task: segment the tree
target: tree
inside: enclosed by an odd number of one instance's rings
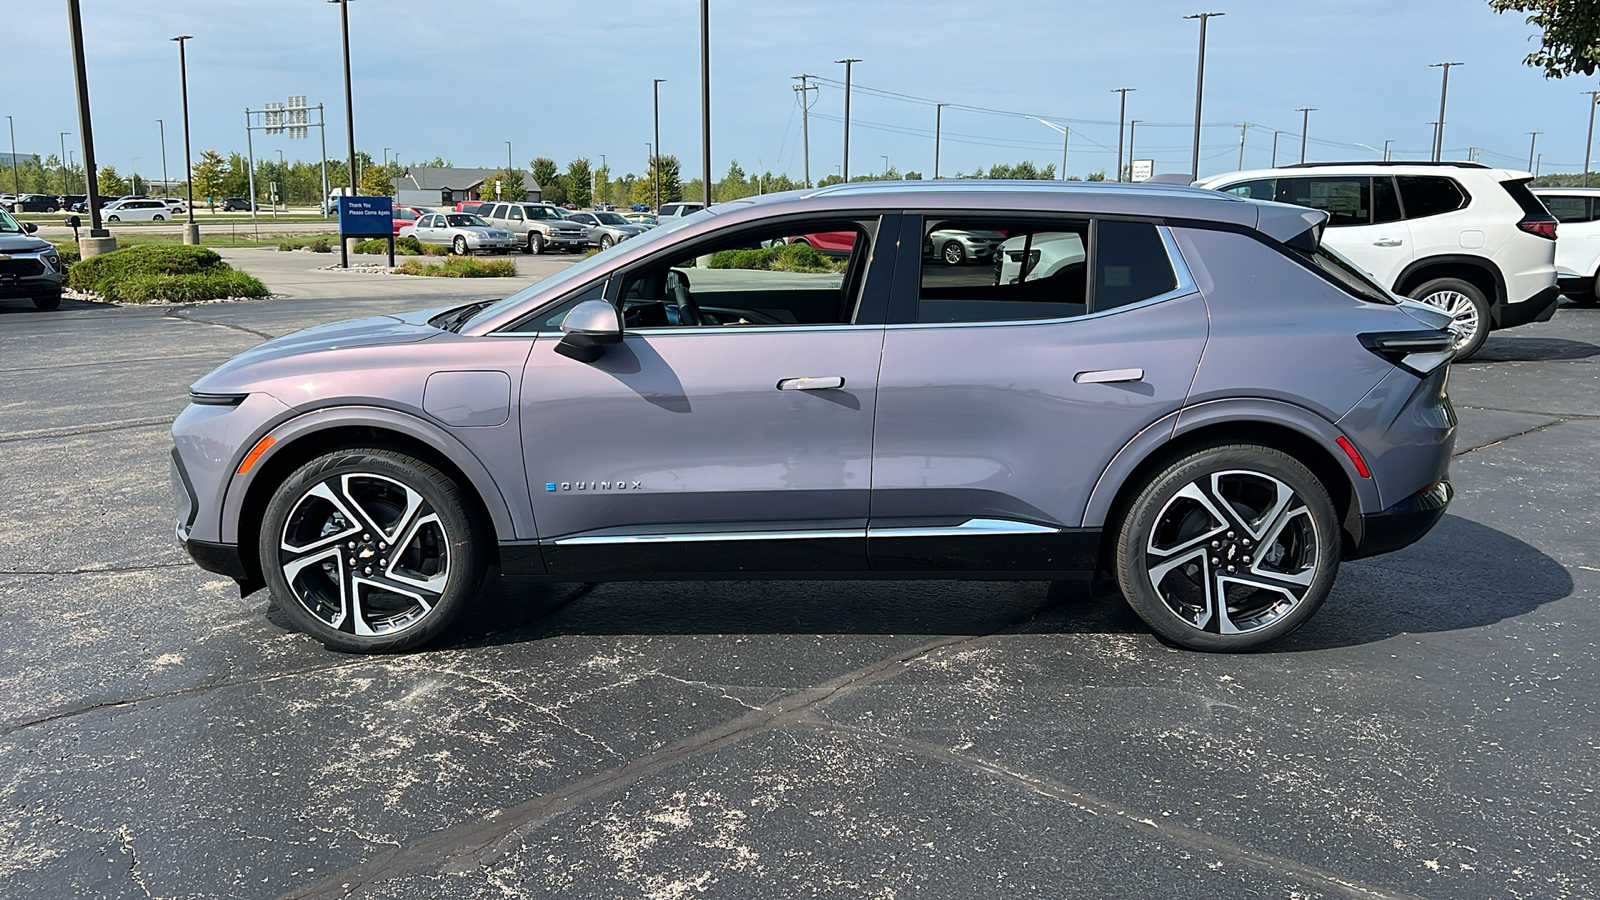
[[[194,164],[192,176],[194,192],[201,197],[211,200],[222,195],[222,185],[229,172],[227,163],[216,150],[203,150],[200,161]]]
[[[641,179],[652,185],[652,200],[646,202],[653,202],[654,170],[658,164],[660,172],[660,199],[663,204],[682,200],[684,196],[679,159],[675,155],[658,156],[651,169]]]
[[[520,169],[498,172],[486,178],[479,189],[480,199],[491,200],[520,201],[527,198],[528,192],[524,184],[524,175]],[[498,182],[499,192],[495,193]]]
[[[362,196],[393,196],[395,192],[392,180],[404,173],[396,172],[401,167],[396,163],[386,166],[381,164],[369,166],[362,171],[359,186]]]
[[[1593,75],[1600,66],[1600,0],[1490,0],[1491,8],[1500,13],[1515,11],[1529,13],[1524,20],[1542,31],[1541,48],[1525,57],[1525,65],[1544,69],[1546,77],[1555,78],[1578,74]]]
[[[247,197],[250,192],[250,174],[247,160],[242,153],[232,152],[228,158],[222,180],[217,189],[216,195],[224,197]],[[196,188],[197,194],[200,190],[197,182]]]
[[[546,157],[539,157],[532,160],[530,173],[534,181],[538,184],[542,191],[542,199],[548,202],[564,202],[564,192],[563,187],[560,183],[559,171],[554,160]]]
[[[128,182],[117,173],[113,164],[97,168],[97,188],[101,196],[108,196],[113,197],[131,193]]]
[[[594,169],[593,182],[595,186],[594,200],[597,206],[600,201],[611,201],[611,184],[610,171],[608,165]]]
[[[592,175],[589,158],[578,158],[569,162],[567,172],[563,179],[567,201],[581,208],[589,207],[593,198],[590,180]]]

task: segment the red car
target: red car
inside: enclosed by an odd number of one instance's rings
[[[470,201],[460,201],[456,203],[454,208],[456,212],[470,214],[478,213],[479,209],[484,206],[492,205],[492,202],[478,201]]]
[[[811,246],[824,255],[836,257],[847,257],[854,245],[857,236],[855,231],[837,231],[808,234],[790,237],[787,242],[791,244],[805,244]]]
[[[393,234],[398,235],[402,228],[413,224],[423,213],[416,208],[404,206],[394,206],[392,213]]]

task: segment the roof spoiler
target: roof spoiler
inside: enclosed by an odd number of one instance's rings
[[[1330,216],[1326,211],[1273,203],[1263,203],[1259,205],[1258,231],[1294,249],[1309,253],[1315,252],[1319,248],[1324,228]]]

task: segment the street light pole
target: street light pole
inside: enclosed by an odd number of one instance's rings
[[[1134,119],[1129,121],[1128,130],[1128,160],[1129,180],[1133,181],[1133,165],[1135,157],[1135,145],[1134,141],[1136,125],[1143,120]]]
[[[1310,111],[1316,111],[1316,108],[1301,108],[1297,110],[1303,112],[1303,123],[1301,137],[1301,146],[1300,161],[1303,165],[1306,159],[1306,151],[1308,124]]]
[[[942,128],[942,108],[949,103],[940,102],[936,104],[936,130],[935,153],[935,162],[933,172],[933,180],[939,179],[940,155],[940,148]]]
[[[1387,139],[1384,141],[1383,152],[1383,159],[1385,162],[1390,161],[1391,156],[1390,153],[1390,146],[1392,142],[1392,139]]]
[[[8,127],[10,134],[11,158],[13,173],[13,197],[20,196],[20,184],[16,156],[14,130],[14,122],[12,116],[7,115]]]
[[[59,164],[61,171],[62,194],[68,193],[68,176],[67,157],[65,147],[64,138],[71,132],[60,132],[60,144],[61,154],[59,158]]]
[[[1126,115],[1126,93],[1138,89],[1125,87],[1111,90],[1120,94],[1119,127],[1117,159],[1115,167],[1114,180],[1119,182],[1123,181],[1122,174],[1122,164],[1124,147],[1123,140]]]
[[[889,168],[889,159],[888,155],[880,155],[884,162],[884,175],[886,179],[888,174]]]
[[[103,230],[100,214],[91,112],[84,53],[81,14],[79,0],[68,0],[69,23],[82,147],[84,156],[85,204],[90,216],[91,226],[88,239],[80,243],[81,251],[85,257],[114,249],[115,242],[107,231]]]
[[[844,64],[846,68],[844,106],[843,158],[841,168],[841,181],[848,183],[849,179],[849,143],[851,88],[852,71],[853,63],[863,61],[858,58],[839,59],[835,62]]]
[[[1277,164],[1276,162],[1279,136],[1282,132],[1279,130],[1274,130],[1271,164],[1271,168],[1276,168]]]
[[[1212,13],[1189,14],[1183,19],[1198,19],[1200,23],[1198,59],[1192,157],[1192,177],[1199,179],[1201,117],[1202,105],[1207,23],[1209,18],[1225,15],[1225,13]]]
[[[709,59],[709,0],[700,0],[702,121],[702,172],[703,202],[705,208],[712,206],[711,155]]]
[[[186,199],[185,206],[187,217],[183,239],[185,244],[199,244],[198,229],[194,219],[194,213],[190,124],[188,105],[186,70],[186,41],[194,37],[190,35],[180,35],[170,39],[179,44],[180,54],[180,83],[184,136],[184,147],[186,182]]]
[[[506,172],[508,180],[511,176],[511,172],[514,165],[513,160],[513,154],[512,141],[508,140],[505,143],[507,147],[508,161],[508,166]]]
[[[655,78],[653,82],[654,108],[654,140],[651,159],[651,167],[654,184],[653,188],[654,204],[654,210],[659,211],[661,203],[659,153],[660,149],[659,134],[659,84],[667,79]]]
[[[1528,171],[1532,171],[1534,163],[1536,142],[1537,138],[1542,132],[1533,131],[1528,133],[1530,136],[1530,154],[1529,158]]]
[[[1439,116],[1435,134],[1435,142],[1432,158],[1434,162],[1439,162],[1442,158],[1443,135],[1445,120],[1445,111],[1448,87],[1448,77],[1450,68],[1464,64],[1459,62],[1442,62],[1428,66],[1442,68],[1443,73],[1441,91],[1441,99]]]
[[[1582,186],[1587,187],[1589,182],[1589,177],[1595,118],[1595,106],[1600,103],[1600,90],[1592,90],[1585,92],[1590,96],[1588,136],[1586,141],[1585,158]]]
[[[165,149],[164,132],[164,122],[161,118],[157,120],[160,131],[160,139],[162,163],[163,185],[163,197],[170,197],[170,184],[168,180],[167,157]]]
[[[352,196],[357,195],[356,148],[353,129],[353,103],[350,52],[348,9],[348,0],[327,0],[340,6],[343,55],[347,129],[349,189]]]
[[[1070,139],[1070,129],[1066,126],[1056,124],[1035,116],[1025,117],[1039,122],[1063,135],[1063,151],[1060,180],[1066,180],[1066,174],[1068,154],[1068,143]]]

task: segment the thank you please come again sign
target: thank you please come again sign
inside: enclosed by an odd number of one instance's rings
[[[339,199],[339,228],[341,236],[371,236],[384,237],[391,236],[393,232],[392,198],[385,196],[347,196]]]

